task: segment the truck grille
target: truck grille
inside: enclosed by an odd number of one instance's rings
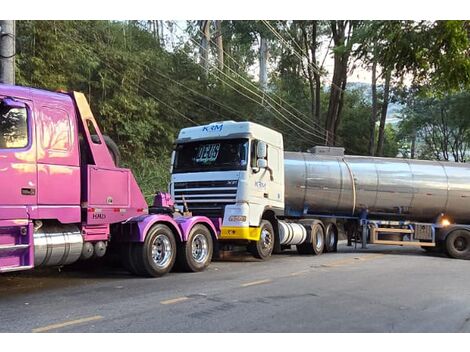
[[[223,216],[223,212],[226,205],[236,203],[238,180],[225,180],[223,181],[206,181],[184,182],[174,182],[174,195],[175,203],[179,206],[183,206],[185,201],[189,210],[195,215],[201,215],[219,217]]]

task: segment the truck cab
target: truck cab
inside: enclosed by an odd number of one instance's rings
[[[158,193],[150,210],[131,170],[119,167],[116,162],[117,147],[109,138],[102,135],[85,96],[81,93],[50,92],[38,89],[0,84],[0,273],[29,269],[40,266],[61,266],[75,262],[104,256],[112,239],[119,251],[124,266],[133,273],[144,276],[160,276],[170,271],[177,259],[181,267],[189,271],[202,271],[209,265],[212,255],[212,242],[216,235],[214,225],[206,217],[185,217],[173,212],[172,201],[167,194]]]
[[[284,213],[284,180],[283,139],[281,134],[269,128],[250,122],[225,121],[182,129],[176,141],[172,159],[172,170],[170,191],[178,206],[194,215],[205,215],[219,220],[220,226],[219,240],[227,242],[245,243],[250,244],[257,256],[270,255],[271,247],[269,253],[259,253],[259,249],[271,245],[274,240],[272,231],[263,232],[262,223]]]

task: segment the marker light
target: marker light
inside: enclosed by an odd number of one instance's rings
[[[451,223],[449,219],[445,218],[444,217],[441,221],[441,225],[444,227],[446,227],[450,225]]]

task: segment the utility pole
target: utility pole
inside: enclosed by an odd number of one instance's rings
[[[15,20],[0,20],[0,83],[9,84],[15,84],[15,57],[16,53],[15,42]]]

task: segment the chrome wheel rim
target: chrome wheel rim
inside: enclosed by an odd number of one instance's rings
[[[191,242],[192,258],[198,263],[202,263],[207,260],[208,254],[208,242],[206,236],[200,233],[195,235]]]
[[[333,229],[330,229],[329,232],[329,238],[328,236],[329,242],[329,247],[332,248],[334,246],[335,242],[335,233]]]
[[[272,235],[268,230],[264,229],[263,229],[261,233],[261,240],[262,248],[263,250],[267,250],[271,247],[272,241]]]
[[[318,229],[316,232],[316,243],[315,245],[317,249],[321,248],[321,247],[323,243],[323,239],[321,235],[322,235],[321,229]]]
[[[166,267],[169,263],[171,259],[173,252],[170,240],[167,236],[163,234],[159,234],[154,238],[152,245],[152,259],[155,265],[161,268]]]

